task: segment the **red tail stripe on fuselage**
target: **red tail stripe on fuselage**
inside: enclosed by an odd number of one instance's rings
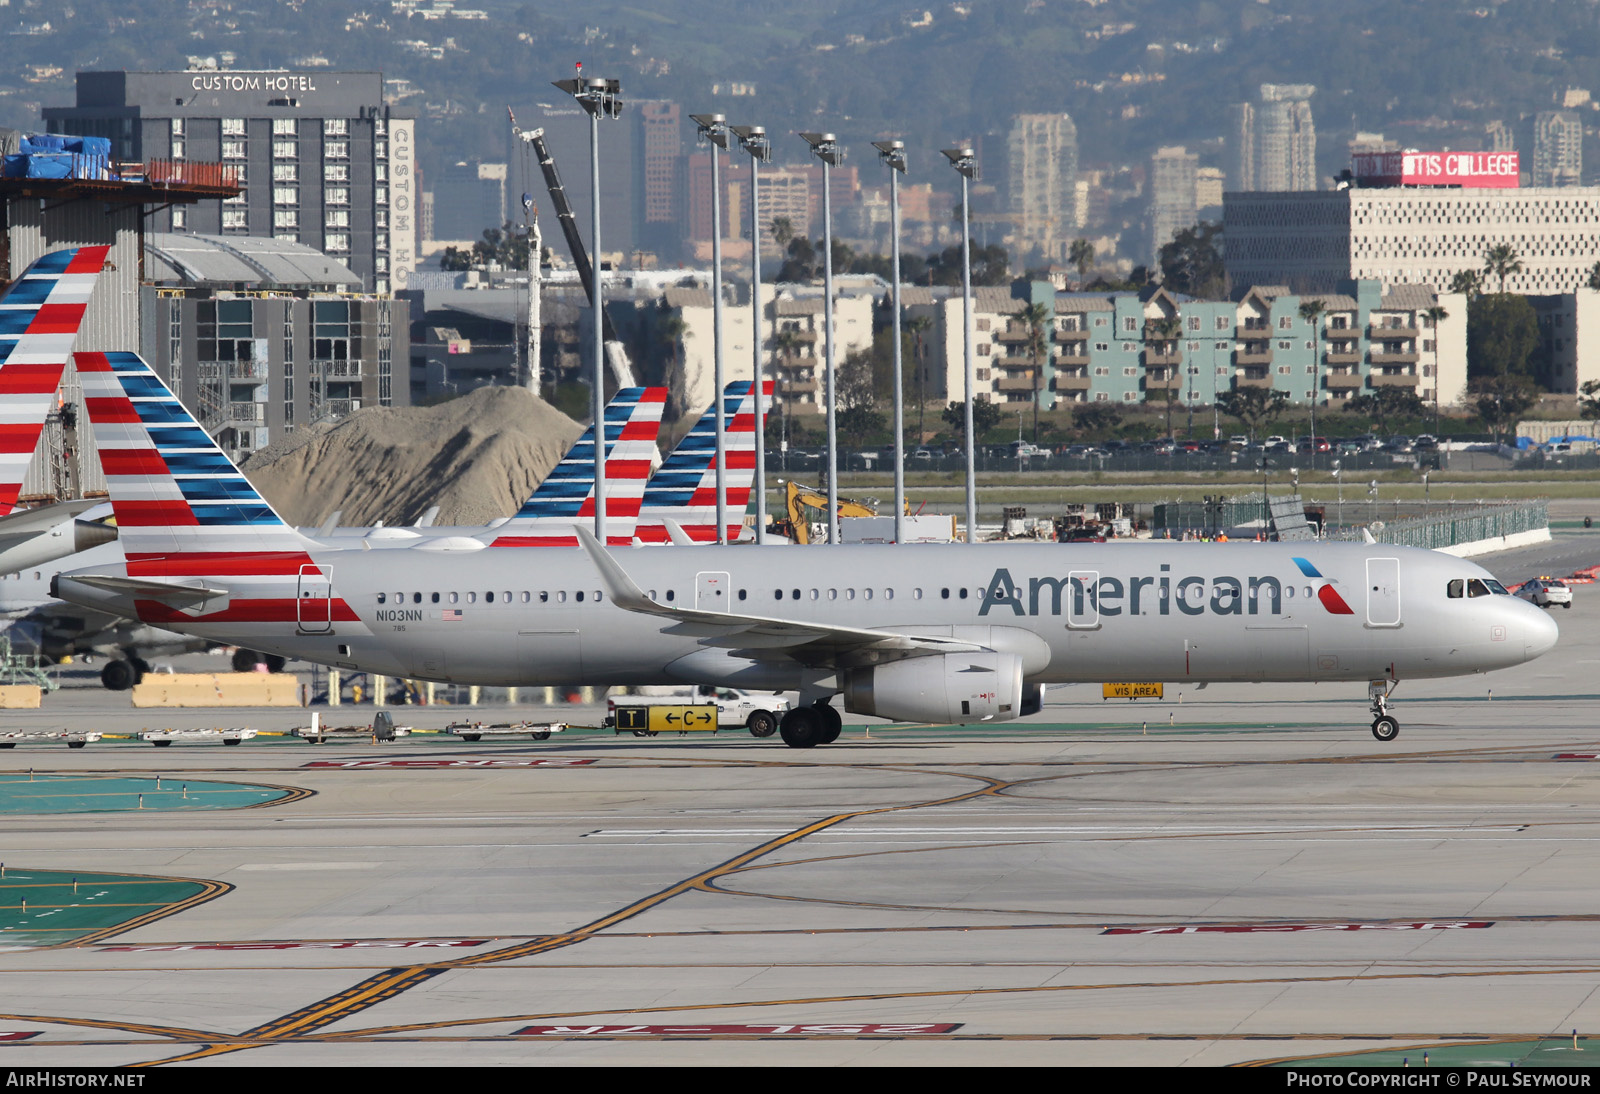
[[[117,500],[113,498],[113,509],[117,524],[124,527],[197,526],[199,522],[187,502],[183,500]]]
[[[305,552],[259,552],[195,551],[189,552],[144,553],[129,554],[126,561],[128,573],[132,576],[152,577],[157,576],[291,576],[306,572],[319,576],[323,573]]]
[[[0,395],[23,394],[50,395],[54,393],[59,385],[65,362],[7,364],[0,372]]]
[[[325,615],[321,609],[325,602],[321,598],[308,603],[291,598],[266,599],[232,599],[226,609],[196,616],[153,600],[136,600],[135,605],[141,619],[150,623],[179,623],[190,625],[205,623],[294,623],[300,620],[302,603],[309,609],[304,613],[320,623]],[[341,598],[329,602],[327,617],[333,622],[362,622],[355,613]]]
[[[81,324],[86,307],[83,303],[40,304],[38,311],[28,326],[26,334],[76,334]]]
[[[44,426],[42,421],[36,423],[14,424],[0,424],[0,454],[33,454]]]
[[[100,456],[103,471],[106,476],[167,476],[170,470],[162,457],[156,449],[107,449],[101,449]]]
[[[69,274],[100,273],[103,268],[110,249],[110,245],[79,247],[77,254],[70,261],[64,273]]]

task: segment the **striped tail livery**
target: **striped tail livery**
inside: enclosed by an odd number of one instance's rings
[[[606,449],[606,540],[609,545],[624,546],[631,544],[650,473],[667,392],[663,387],[620,389],[604,409]],[[579,546],[572,525],[584,522],[592,527],[595,513],[594,428],[592,424],[512,518],[494,529],[493,547]]]
[[[639,514],[637,539],[644,544],[666,544],[671,540],[663,518],[674,520],[696,543],[716,543],[716,407],[709,407],[649,481]],[[725,446],[726,541],[734,542],[743,526],[743,516],[750,499],[754,478],[757,430],[754,381],[736,381],[724,387],[723,406],[727,427]],[[771,380],[763,383],[763,407],[769,403],[772,392]]]
[[[360,623],[355,614],[332,590],[330,568],[316,564],[307,552],[315,544],[282,521],[137,353],[75,353],[74,358],[125,554],[126,577],[104,576],[81,578],[87,583],[133,599],[140,618],[148,622],[293,624],[300,633],[328,633],[334,623]]]
[[[0,299],[0,517],[11,512],[16,506],[29,462],[35,451],[98,276],[103,269],[109,247],[97,246],[52,252],[36,260]]]

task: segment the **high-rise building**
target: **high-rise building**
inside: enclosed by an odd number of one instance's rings
[[[1161,147],[1151,159],[1149,219],[1151,258],[1158,261],[1160,249],[1172,240],[1175,233],[1197,223],[1199,206],[1197,191],[1198,156],[1188,152],[1183,146]]]
[[[1564,111],[1539,111],[1534,120],[1533,186],[1538,187],[1568,187],[1581,185],[1583,126],[1576,112]]]
[[[75,106],[43,108],[43,122],[49,131],[110,138],[114,158],[135,161],[217,161],[235,168],[243,192],[220,203],[153,210],[146,227],[153,231],[187,231],[224,237],[255,236],[305,244],[346,264],[367,290],[382,293],[404,286],[416,261],[415,121],[385,103],[380,72],[334,72],[320,69],[305,71],[77,72]]]
[[[1008,207],[1019,252],[1039,251],[1049,258],[1062,259],[1080,225],[1076,187],[1078,171],[1077,129],[1068,113],[1052,114],[1024,114],[1015,117],[1007,139]]]
[[[1230,110],[1234,158],[1233,186],[1236,191],[1300,191],[1317,189],[1317,174],[1315,165],[1316,139],[1309,99],[1316,92],[1313,85],[1261,84],[1259,102],[1237,104]]]
[[[506,186],[507,166],[503,163],[486,163],[473,161],[457,163],[446,167],[430,182],[433,210],[431,233],[422,237],[427,241],[449,241],[457,245],[473,243],[481,239],[485,230],[499,228],[506,222],[508,214]]]
[[[677,103],[662,101],[645,101],[637,105],[638,122],[636,132],[639,145],[638,161],[642,165],[639,219],[640,246],[667,258],[681,253],[684,212],[684,154],[681,109]]]

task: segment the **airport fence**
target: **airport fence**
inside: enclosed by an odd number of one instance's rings
[[[1313,522],[1321,525],[1323,539],[1359,542],[1366,531],[1380,542],[1433,549],[1489,539],[1548,527],[1548,502],[1544,499],[1505,502],[1407,500],[1397,499],[1385,501],[1361,500],[1305,505]],[[1260,527],[1264,511],[1261,493],[1211,497],[1201,501],[1175,501],[1154,504],[1150,523],[1155,535],[1180,537],[1186,533],[1213,534],[1222,529],[1234,533]]]
[[[1483,504],[1462,503],[1412,516],[1375,520],[1357,525],[1330,529],[1325,538],[1336,540],[1358,541],[1363,538],[1363,530],[1370,533],[1377,542],[1433,549],[1493,539],[1549,527],[1548,504],[1544,498],[1527,501]]]

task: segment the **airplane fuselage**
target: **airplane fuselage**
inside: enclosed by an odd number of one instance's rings
[[[1493,582],[1479,566],[1434,552],[1366,543],[1205,544],[1120,543],[1099,545],[877,545],[810,548],[696,547],[613,549],[610,554],[657,604],[790,621],[958,638],[1020,656],[1029,684],[1104,681],[1358,681],[1463,675],[1521,664],[1554,645],[1556,626],[1542,610],[1510,596],[1466,593],[1471,582]],[[309,553],[321,575],[282,575],[272,580],[219,576],[205,581],[228,596],[181,609],[93,589],[63,577],[61,595],[101,607],[114,601],[149,622],[225,643],[357,669],[422,679],[496,685],[712,683],[763,689],[795,688],[814,678],[799,658],[747,655],[756,641],[708,637],[704,628],[621,609],[607,595],[595,564],[581,548],[491,549],[468,552],[313,549]]]

